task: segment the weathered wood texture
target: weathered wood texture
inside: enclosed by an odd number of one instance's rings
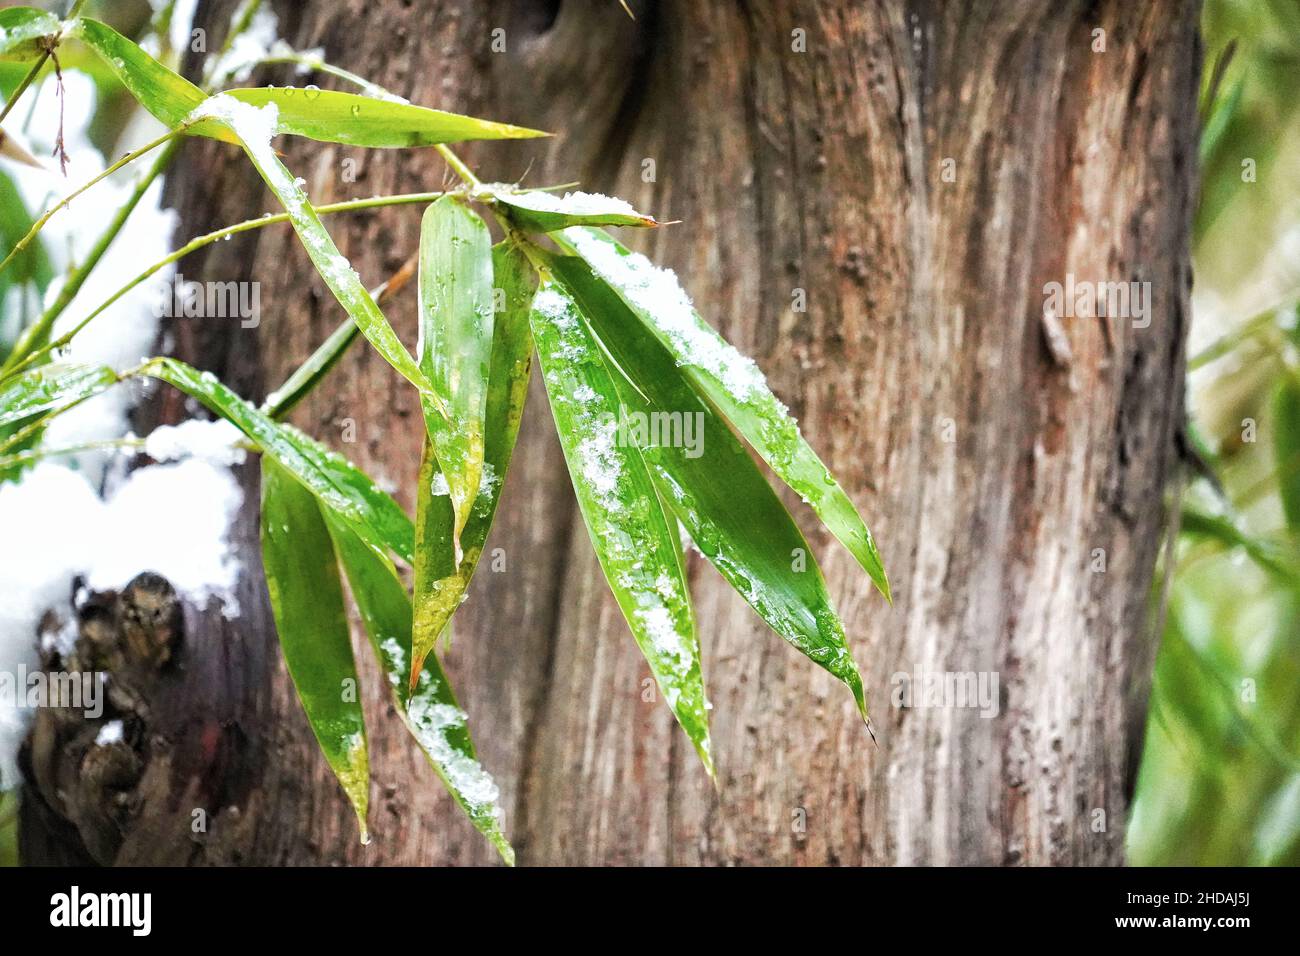
[[[1199,59],[1195,3],[780,0],[639,5],[635,24],[612,2],[348,2],[280,4],[283,35],[418,102],[559,131],[554,141],[463,150],[486,178],[584,182],[683,223],[634,240],[682,277],[704,315],[761,365],[878,533],[896,590],[891,612],[837,543],[805,520],[869,685],[880,743],[873,748],[845,690],[774,636],[696,555],[692,561],[720,777],[716,796],[662,703],[641,700],[647,670],[605,590],[573,502],[543,396],[534,389],[491,547],[504,548],[507,570],[481,569],[447,660],[487,766],[503,785],[508,828],[526,864],[1113,863],[1122,860],[1123,826],[1154,651],[1146,612],[1182,400]],[[375,785],[372,846],[358,846],[350,813],[315,747],[276,650],[258,576],[255,475],[249,473],[244,616],[231,624],[211,617],[186,641],[204,706],[167,741],[121,861],[491,863],[493,855],[454,808],[386,708],[374,668],[366,669]],[[215,247],[186,277],[260,279],[265,320],[255,333],[219,323],[176,323],[176,351],[258,398],[307,355],[342,316],[288,232],[270,229]],[[408,505],[421,434],[414,396],[373,352],[361,346],[294,419],[395,484]],[[317,201],[439,186],[444,168],[432,152],[380,153],[295,141],[281,146]],[[270,199],[235,150],[193,143],[168,188],[190,234],[270,208]],[[1042,320],[1044,283],[1077,279],[1151,282],[1151,325],[1063,318],[1068,353]],[[415,249],[419,216],[409,210],[330,221],[342,248],[369,281],[379,282]],[[890,706],[891,674],[980,670],[1000,675],[1000,712]],[[204,804],[214,816],[204,845],[190,842],[190,809]],[[413,343],[414,303],[408,291],[387,311]],[[234,2],[201,5],[215,36]],[[356,445],[338,444],[346,420],[356,421]],[[505,29],[506,53],[489,50],[496,27]],[[357,183],[342,178],[347,159],[360,163]],[[806,290],[807,312],[792,310],[795,289]]]

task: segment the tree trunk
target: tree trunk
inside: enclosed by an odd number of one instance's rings
[[[844,689],[776,637],[697,555],[691,562],[719,770],[716,795],[662,701],[642,701],[646,667],[605,587],[573,500],[544,397],[535,385],[492,539],[507,568],[480,570],[446,661],[486,765],[501,783],[508,831],[524,864],[1064,864],[1120,862],[1155,647],[1149,615],[1153,570],[1167,524],[1162,496],[1175,475],[1191,276],[1188,247],[1195,180],[1199,54],[1196,3],[789,0],[635,3],[636,23],[612,0],[279,3],[282,36],[419,103],[556,131],[555,140],[464,148],[483,179],[582,183],[680,223],[630,240],[683,278],[701,313],[761,366],[877,533],[895,586],[891,611],[849,555],[800,510],[866,679],[880,744],[872,746]],[[118,863],[489,863],[495,857],[454,806],[393,714],[375,668],[364,666],[373,773],[371,846],[358,845],[354,819],[317,749],[279,656],[258,565],[256,464],[238,534],[247,566],[239,620],[188,611],[184,669],[164,702]],[[175,352],[258,400],[304,358],[343,317],[287,229],[264,228],[182,264],[187,278],[260,280],[264,321],[257,330],[176,320]],[[411,498],[422,430],[414,393],[362,342],[293,419]],[[381,152],[286,139],[279,146],[316,201],[439,187],[446,174],[432,151]],[[195,141],[168,186],[187,236],[272,209],[270,197],[238,151]],[[329,220],[341,249],[372,285],[394,272],[416,247],[419,215],[399,210]],[[1150,327],[1121,318],[1044,318],[1044,285],[1075,280],[1151,283]],[[997,716],[969,707],[894,706],[895,674],[995,674]],[[414,298],[409,289],[386,310],[402,336],[414,343]],[[24,813],[27,848],[59,843],[36,812]],[[235,0],[201,5],[209,35],[218,39]],[[147,417],[180,418],[181,399],[161,392]]]

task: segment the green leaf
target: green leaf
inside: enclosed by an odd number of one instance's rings
[[[329,450],[291,426],[276,422],[246,402],[209,373],[201,373],[177,359],[161,358],[150,361],[144,372],[185,392],[238,428],[268,456],[272,457],[310,491],[326,509],[335,513],[378,553],[393,552],[408,563],[414,561],[414,528],[408,516],[390,496],[378,489],[368,477],[341,456]]]
[[[597,194],[571,193],[561,198],[539,190],[522,191],[508,184],[493,184],[486,187],[497,203],[508,207],[510,222],[526,232],[550,232],[576,226],[619,226],[654,227],[660,225],[653,217],[639,212],[622,200]]]
[[[337,563],[327,528],[314,497],[273,460],[263,458],[261,535],[264,567],[270,601],[287,667],[318,743],[356,812],[363,842],[368,842],[366,821],[369,775],[364,720]]]
[[[1293,369],[1287,369],[1280,376],[1273,404],[1274,420],[1273,434],[1275,463],[1279,478],[1279,491],[1287,523],[1293,532],[1300,538],[1300,373]]]
[[[240,141],[253,164],[284,208],[303,246],[321,278],[376,350],[401,374],[420,390],[423,401],[445,417],[446,411],[356,272],[339,252],[299,183],[277,158],[269,142],[275,131],[274,107],[259,109],[221,95],[210,98],[195,116],[205,116],[228,127]]]
[[[633,423],[645,423],[650,432],[656,422],[678,422],[683,437],[689,424],[694,430],[696,443],[638,441],[657,486],[702,553],[779,635],[849,687],[865,719],[866,705],[861,679],[816,560],[797,525],[746,451],[714,409],[696,393],[672,355],[634,314],[622,298],[579,258],[542,255],[548,267],[576,300],[596,336],[626,377],[621,379],[621,393]]]
[[[484,433],[485,463],[479,493],[460,538],[464,556],[456,567],[453,555],[454,518],[449,496],[431,494],[436,462],[427,457],[422,463],[417,498],[417,551],[426,554],[423,563],[417,557],[415,580],[416,610],[414,672],[420,674],[420,664],[448,627],[468,588],[488,537],[515,445],[527,393],[533,342],[527,318],[536,283],[534,269],[514,245],[502,243],[492,249],[495,297],[500,309],[495,315]]]
[[[16,257],[12,265],[0,274],[0,290],[27,282],[33,282],[42,295],[55,274],[44,241],[39,236]],[[35,221],[10,177],[0,172],[0,248],[7,250],[13,249],[28,233]]]
[[[887,600],[892,600],[887,576],[873,536],[841,487],[800,433],[797,423],[771,391],[755,362],[739,353],[697,314],[672,272],[656,268],[644,256],[633,254],[599,230],[573,229],[556,238],[562,247],[579,254],[628,306],[627,315],[653,333],[684,372],[692,387],[709,401],[734,426],[778,476],[809,504],[831,532],[848,548]]]
[[[108,366],[60,363],[43,366],[18,374],[0,385],[0,428],[34,416],[62,410],[109,388],[119,380],[116,373]]]
[[[79,38],[98,54],[142,107],[171,130],[184,125],[195,109],[207,99],[207,95],[198,87],[159,62],[133,42],[102,22],[82,17],[74,23],[70,35]],[[211,134],[232,143],[237,141],[231,133],[215,128]]]
[[[400,101],[380,99],[344,92],[308,88],[269,87],[227,90],[224,95],[259,108],[272,103],[278,109],[279,131],[320,141],[376,148],[405,148],[474,140],[520,139],[547,136],[544,132],[422,107]]]
[[[349,317],[339,324],[336,328],[308,359],[296,369],[282,385],[267,397],[263,409],[269,416],[278,420],[284,417],[320,383],[337,364],[360,333],[355,323]]]
[[[419,338],[417,352],[420,369],[448,413],[449,420],[426,414],[428,429],[445,480],[455,516],[453,550],[458,564],[461,555],[459,538],[478,492],[483,469],[485,413],[493,328],[492,256],[490,235],[483,220],[459,200],[447,195],[430,204],[422,219],[419,266]]]
[[[1181,511],[1180,534],[1215,541],[1227,548],[1239,548],[1264,570],[1272,574],[1285,584],[1293,586],[1300,581],[1300,569],[1291,553],[1269,540],[1253,536],[1239,528],[1230,517],[1209,514],[1186,504]]]
[[[45,47],[41,42],[44,38],[58,33],[62,25],[59,18],[47,12],[28,7],[11,7],[0,10],[0,60],[11,61],[22,61],[38,59],[45,51]]]
[[[364,147],[395,148],[423,146],[462,141],[529,138],[549,135],[539,131],[417,106],[407,103],[336,91],[269,87],[231,89],[212,98],[238,101],[253,108],[274,107],[278,123],[274,132]],[[196,121],[195,111],[210,98],[198,87],[162,64],[126,37],[101,22],[82,17],[74,26],[71,34],[80,38],[103,59],[138,102],[169,129],[192,123],[187,132],[235,143],[238,131],[219,121]]]
[[[605,576],[667,702],[712,777],[707,707],[694,619],[675,523],[670,524],[639,448],[621,439],[619,391],[607,362],[576,304],[558,284],[548,283],[537,292],[530,317],[547,394],[580,509]]]
[[[419,744],[433,768],[476,828],[494,845],[507,864],[514,865],[514,853],[502,830],[498,787],[478,762],[466,723],[449,682],[435,655],[429,656],[414,692],[408,690],[412,643],[412,603],[391,564],[365,545],[350,528],[326,511],[326,522],[368,635],[405,725]]]

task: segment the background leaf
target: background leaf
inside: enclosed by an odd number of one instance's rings
[[[34,416],[60,410],[107,389],[119,381],[116,373],[108,366],[65,363],[58,363],[27,370],[14,376],[0,384],[0,428]]]
[[[1273,404],[1274,420],[1273,434],[1274,442],[1274,458],[1278,475],[1279,494],[1288,525],[1300,541],[1300,374],[1292,368],[1280,375]]]
[[[0,10],[0,59],[18,61],[35,60],[45,52],[40,40],[47,36],[57,34],[61,28],[61,20],[52,14],[29,7],[11,7]]]
[[[693,612],[675,524],[670,525],[640,451],[619,436],[620,397],[611,372],[575,302],[555,284],[544,284],[535,297],[530,318],[548,397],[580,509],[605,577],[666,700],[711,776],[713,771],[708,730],[708,714]]]
[[[629,316],[654,334],[684,372],[691,384],[737,429],[779,477],[808,503],[831,531],[848,548],[884,596],[892,600],[886,572],[873,537],[845,492],[803,437],[786,407],[775,397],[755,362],[737,351],[697,314],[672,272],[656,268],[643,256],[631,253],[606,234],[597,230],[576,229],[567,231],[556,241],[577,254],[627,303]]]
[[[263,458],[261,532],[264,569],[270,601],[287,667],[314,733],[325,756],[356,812],[363,842],[368,842],[367,817],[369,774],[363,714],[348,625],[333,547],[318,505],[312,495],[273,460]]]

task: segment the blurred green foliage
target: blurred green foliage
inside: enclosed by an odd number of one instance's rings
[[[14,792],[0,793],[0,867],[17,866],[18,862],[16,824],[17,816],[18,794]]]
[[[1143,760],[1127,836],[1131,863],[1155,865],[1300,864],[1300,380],[1296,305],[1300,290],[1300,3],[1295,0],[1209,0],[1204,11],[1206,66],[1202,94],[1202,191],[1193,246],[1196,274],[1188,383],[1192,434],[1223,486],[1220,494],[1202,477],[1182,495],[1183,528],[1164,576],[1172,573],[1162,641],[1155,672]]]

